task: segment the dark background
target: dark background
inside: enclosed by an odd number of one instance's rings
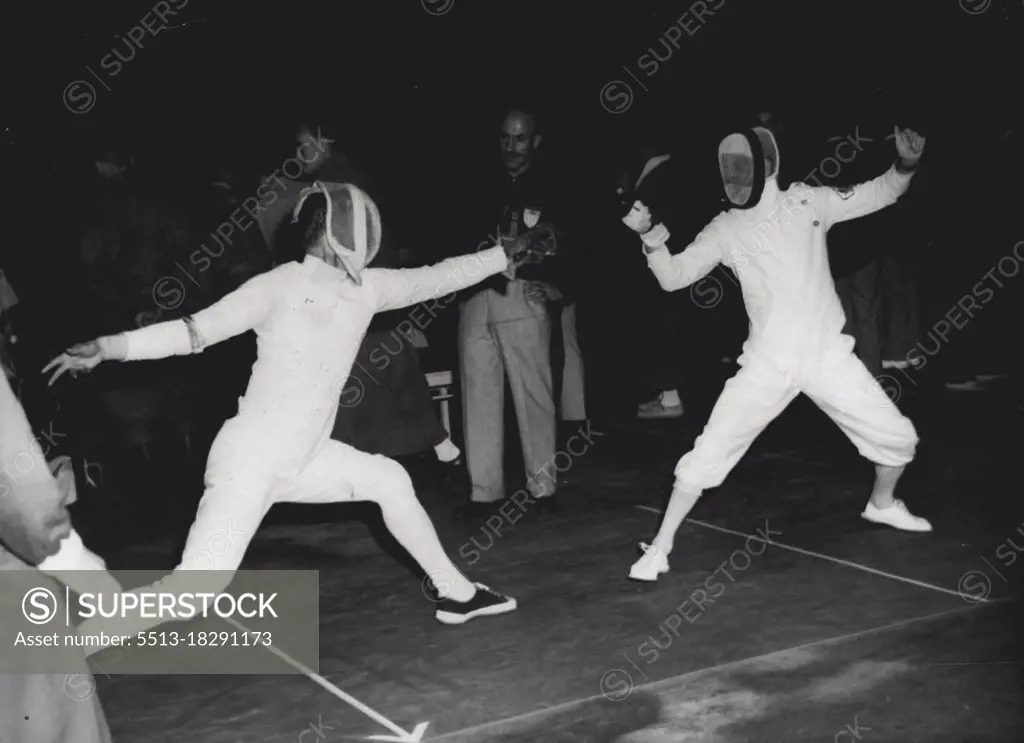
[[[78,239],[74,219],[53,219],[90,188],[77,175],[104,146],[120,142],[146,154],[146,167],[180,191],[196,190],[227,164],[254,174],[280,163],[291,146],[291,129],[298,118],[328,120],[340,131],[339,144],[380,186],[385,221],[417,244],[424,259],[461,252],[474,246],[460,230],[478,180],[497,166],[496,131],[504,107],[519,100],[541,107],[549,127],[546,148],[585,219],[587,298],[581,304],[581,331],[598,393],[617,386],[632,365],[630,291],[644,281],[644,265],[606,206],[615,164],[624,152],[650,139],[671,146],[690,167],[696,221],[713,216],[705,194],[719,194],[713,151],[718,137],[760,109],[769,109],[784,122],[783,169],[798,179],[834,149],[824,138],[861,130],[876,139],[870,154],[839,179],[883,169],[892,159],[892,142],[882,139],[895,122],[928,134],[929,201],[913,229],[926,291],[923,333],[1024,235],[1015,221],[1020,198],[1019,51],[1024,31],[1024,3],[995,0],[981,13],[984,0],[829,3],[726,0],[701,26],[686,2],[615,3],[456,0],[448,13],[433,16],[415,1],[246,3],[191,0],[171,22],[179,26],[149,37],[105,91],[89,75],[153,4],[130,2],[91,4],[23,3],[7,11],[6,40],[5,205],[13,239],[4,239],[5,264],[20,277],[19,293],[44,301],[69,336],[79,311],[59,304],[74,293],[54,288],[75,280],[70,254]],[[693,29],[652,76],[645,77],[637,59],[652,47],[665,54],[659,38],[685,13]],[[62,91],[77,78],[93,82],[99,99],[90,112],[76,116],[63,105]],[[971,332],[1016,333],[1013,291],[992,304],[1001,307]],[[627,111],[613,115],[602,107],[601,89],[614,78],[630,82],[636,97]],[[593,399],[620,398],[623,409],[633,404],[628,395],[597,395]],[[642,91],[623,66],[648,88]]]

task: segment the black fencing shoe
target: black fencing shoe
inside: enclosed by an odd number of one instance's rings
[[[495,593],[485,585],[475,583],[477,590],[473,598],[465,602],[459,602],[449,599],[441,600],[435,613],[436,619],[442,623],[450,625],[464,624],[472,619],[483,616],[494,616],[511,612],[517,609],[516,599]]]

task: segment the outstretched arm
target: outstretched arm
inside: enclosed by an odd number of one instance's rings
[[[164,322],[122,334],[125,346],[126,360],[143,360],[198,353],[211,346],[255,328],[268,316],[274,305],[277,285],[282,277],[279,271],[272,271],[252,278],[237,289],[200,312],[180,320]]]
[[[820,189],[819,198],[822,202],[828,226],[865,216],[892,205],[907,191],[913,172],[902,171],[899,165],[895,164],[881,176],[855,186],[843,189],[827,188]]]
[[[497,246],[485,250],[448,259],[433,265],[414,269],[367,269],[364,274],[364,281],[377,296],[377,312],[404,308],[432,299],[446,296],[475,285],[507,268],[508,262],[505,248]]]
[[[818,192],[828,226],[865,216],[894,204],[907,190],[923,150],[925,142],[924,138],[909,129],[901,131],[897,128],[895,132],[896,144],[899,156],[898,160],[888,171],[876,178],[849,188],[841,189],[825,188]]]
[[[252,278],[240,287],[209,307],[189,317],[160,323],[74,346],[44,367],[43,372],[56,369],[50,380],[50,386],[67,371],[91,370],[102,361],[148,360],[202,352],[206,347],[216,344],[254,328],[266,318],[274,305],[276,289],[283,276],[276,270]]]

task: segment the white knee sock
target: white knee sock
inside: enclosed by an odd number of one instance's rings
[[[672,494],[662,520],[658,533],[653,541],[654,546],[667,555],[671,554],[674,544],[674,538],[679,528],[702,494],[700,489],[683,487],[677,482],[674,487]]]
[[[476,588],[455,566],[447,556],[429,517],[413,492],[376,500],[381,509],[386,526],[399,544],[408,551],[428,576],[441,596],[458,601],[468,601],[476,593]]]

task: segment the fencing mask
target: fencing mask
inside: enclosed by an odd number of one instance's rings
[[[719,167],[727,197],[732,206],[739,209],[751,209],[759,204],[767,181],[777,177],[779,170],[779,156],[777,143],[769,130],[762,127],[756,127],[748,131],[731,134],[721,141],[718,151]]]
[[[317,182],[301,191],[293,211],[292,223],[297,221],[306,200],[310,195],[321,193],[325,198],[327,206],[325,236],[329,245],[339,259],[343,268],[356,284],[361,285],[361,273],[375,258],[380,248],[381,238],[381,222],[378,208],[369,196],[352,184]]]

